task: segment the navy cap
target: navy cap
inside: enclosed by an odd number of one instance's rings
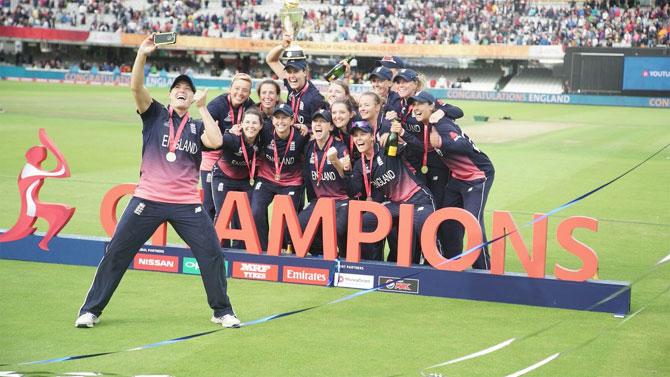
[[[285,104],[280,104],[275,107],[273,112],[273,116],[277,114],[278,113],[282,113],[289,117],[293,118],[294,114],[292,109],[289,104],[283,103]]]
[[[436,98],[433,95],[426,91],[419,91],[408,99],[408,103],[411,104],[415,102],[424,103],[434,104],[436,102]]]
[[[313,120],[318,117],[320,117],[324,119],[329,123],[332,123],[332,117],[331,113],[327,110],[323,109],[320,109],[312,114],[312,120]]]
[[[362,121],[357,121],[353,123],[349,133],[353,135],[355,130],[358,129],[364,132],[369,133],[373,133],[373,129],[367,121],[361,120]]]
[[[396,56],[384,56],[380,61],[379,59],[378,64],[387,68],[395,68],[400,69],[405,68],[405,65],[401,58]]]
[[[306,60],[295,60],[291,59],[293,60],[288,60],[284,62],[284,70],[285,70],[290,67],[292,67],[299,70],[306,70],[308,66],[308,64]]]
[[[393,82],[397,82],[400,77],[406,81],[418,81],[418,74],[416,71],[409,69],[402,69],[397,72],[397,73],[393,79]]]
[[[186,82],[191,88],[194,93],[196,92],[196,88],[192,80],[188,75],[182,74],[178,76],[177,76],[173,82],[170,88],[170,90],[171,90],[175,87],[181,82]]]
[[[393,77],[393,72],[389,68],[382,66],[380,66],[376,68],[371,72],[370,71],[369,78],[372,79],[373,77],[377,77],[381,79],[391,81]]]

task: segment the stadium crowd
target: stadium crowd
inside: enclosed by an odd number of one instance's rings
[[[655,7],[621,7],[604,2],[570,3],[546,6],[528,5],[525,0],[439,0],[435,1],[359,0],[353,1],[331,1],[332,5],[307,7],[302,39],[380,43],[471,44],[561,45],[568,46],[643,46],[670,45],[670,7],[666,0]],[[144,33],[152,31],[176,31],[181,34],[216,37],[231,36],[281,39],[281,22],[277,12],[268,12],[268,7],[258,8],[262,1],[222,0],[214,11],[213,2],[193,0],[147,1],[143,9],[136,8],[121,0],[101,1],[93,0],[70,2],[63,0],[21,0],[12,10],[9,0],[3,0],[0,25],[55,28],[59,25],[97,31],[121,31],[133,33]]]

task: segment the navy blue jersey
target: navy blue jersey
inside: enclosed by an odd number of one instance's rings
[[[437,150],[438,154],[442,156],[443,161],[450,170],[453,178],[463,181],[473,181],[493,176],[494,172],[493,166],[487,155],[480,151],[465,133],[453,122],[445,118],[443,118],[434,126],[441,138],[441,144]]]
[[[215,170],[217,176],[221,175],[226,178],[239,180],[244,179],[255,178],[250,176],[251,170],[255,163],[255,171],[258,171],[260,152],[262,146],[260,140],[260,134],[256,139],[254,143],[248,144],[243,140],[243,136],[234,135],[229,132],[223,135],[223,153],[221,157],[217,162],[218,170]],[[243,150],[243,142],[245,150]]]
[[[309,165],[311,183],[317,197],[318,198],[326,197],[341,200],[348,198],[348,185],[344,178],[340,176],[335,168],[328,159],[326,153],[328,149],[328,144],[325,145],[323,150],[319,148],[315,140],[311,140],[308,144],[305,154],[306,160]],[[330,147],[336,148],[338,152],[337,156],[340,158],[349,155],[348,148],[340,139],[331,136],[332,140]]]
[[[229,129],[235,124],[241,124],[243,119],[244,111],[250,107],[255,105],[254,101],[250,98],[243,104],[235,108],[232,105],[229,93],[224,93],[211,100],[207,106],[208,110],[215,121],[218,121],[222,134]]]
[[[350,196],[355,196],[361,193],[363,197],[368,196],[368,189],[373,200],[379,202],[390,201],[396,203],[402,203],[408,200],[417,192],[422,189],[422,185],[418,182],[405,159],[402,157],[405,147],[404,145],[399,145],[398,153],[396,157],[387,156],[382,149],[375,145],[375,152],[373,158],[370,160],[362,156],[353,163],[353,173],[349,178],[349,184]],[[363,177],[365,173],[368,177]]]
[[[192,204],[200,202],[197,186],[199,179],[199,168],[201,161],[202,146],[201,137],[204,131],[203,122],[187,118],[181,133],[177,139],[178,130],[184,118],[180,118],[176,112],[172,111],[172,121],[173,133],[176,143],[174,152],[176,159],[171,162],[166,159],[166,155],[170,150],[169,142],[170,128],[170,114],[168,109],[154,99],[149,107],[141,116],[143,123],[143,130],[142,161],[140,171],[140,180],[135,191],[135,196],[141,198],[160,202],[171,203]]]
[[[260,163],[258,172],[258,176],[276,184],[282,186],[298,186],[303,184],[302,170],[303,164],[303,155],[307,144],[309,140],[309,136],[302,136],[297,128],[291,126],[291,131],[287,139],[282,139],[275,135],[274,127],[264,127],[261,135],[264,146],[261,150]],[[277,164],[275,164],[275,147],[277,156]],[[289,138],[291,141],[289,145]]]
[[[215,121],[217,121],[222,134],[225,135],[232,125],[241,123],[243,116],[245,110],[255,104],[250,98],[245,103],[235,108],[231,107],[230,96],[228,93],[224,93],[211,100],[207,106],[209,112]],[[203,154],[203,161],[201,166],[201,170],[210,171],[215,163],[222,155],[221,149],[213,151],[205,151]]]
[[[391,111],[395,111],[398,115],[402,106],[398,107],[397,103],[401,100],[397,92],[390,90],[381,111],[380,115],[382,118],[385,117],[386,112]]]
[[[273,127],[272,119],[272,115],[268,115],[264,112],[261,112],[262,118],[262,124],[264,128],[267,127]]]
[[[307,81],[304,87],[298,91],[293,90],[290,86],[287,79],[284,79],[284,84],[288,91],[287,102],[293,109],[295,123],[299,123],[304,124],[311,129],[312,115],[318,110],[324,107],[325,102],[324,98],[315,85],[311,81]]]

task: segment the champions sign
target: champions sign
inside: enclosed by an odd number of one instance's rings
[[[267,255],[280,257],[285,228],[287,229],[297,256],[302,258],[307,255],[318,229],[322,229],[323,256],[324,260],[334,260],[338,257],[335,221],[335,200],[325,198],[319,199],[305,229],[301,228],[290,197],[286,195],[276,195],[273,204]],[[491,274],[500,275],[505,274],[505,256],[508,239],[529,278],[545,278],[548,229],[548,217],[536,213],[532,231],[532,244],[530,250],[518,232],[518,227],[508,211],[494,211],[492,222],[492,239],[498,239],[491,244]],[[435,269],[450,271],[463,271],[469,268],[479,255],[479,249],[456,260],[448,260],[441,255],[436,245],[436,237],[439,226],[446,220],[460,221],[468,234],[465,249],[470,250],[482,244],[483,236],[478,221],[468,212],[459,208],[443,208],[430,215],[424,225],[420,237],[423,256]],[[360,262],[361,245],[380,241],[386,238],[391,230],[391,215],[382,204],[370,201],[351,200],[349,204],[346,257],[347,262]],[[584,281],[596,275],[598,270],[598,258],[594,250],[573,237],[573,233],[577,228],[597,232],[598,221],[590,217],[574,216],[562,220],[557,227],[556,236],[559,245],[581,261],[581,267],[575,270],[554,264],[554,274],[558,280]],[[221,239],[245,241],[247,253],[262,254],[256,226],[247,195],[242,192],[229,192],[225,200],[215,228]],[[411,255],[413,208],[412,204],[402,204],[400,208],[399,225],[398,248],[397,265],[407,267],[411,266]],[[121,198],[134,192],[135,184],[124,184],[112,188],[104,197],[101,205],[100,218],[105,231],[111,236],[117,223],[116,208]],[[276,281],[279,272],[275,266],[233,264],[233,277]],[[291,279],[307,280],[320,285],[325,279],[313,271],[281,271]],[[364,213],[370,213],[377,217],[378,225],[373,232],[362,231],[362,218]],[[167,227],[164,223],[151,238],[154,245],[166,245]],[[227,226],[235,213],[239,216],[241,229],[231,229]]]

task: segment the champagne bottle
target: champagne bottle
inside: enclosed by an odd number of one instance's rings
[[[346,72],[346,68],[344,62],[340,62],[336,65],[326,73],[324,77],[326,81],[330,82],[334,80],[340,79],[344,74]],[[350,62],[355,58],[352,56],[350,56],[344,60],[348,63],[352,63]]]
[[[397,154],[399,136],[397,132],[391,132],[386,142],[385,149],[386,149],[386,153],[388,156],[395,157]],[[400,123],[400,119],[397,118],[392,121],[393,124]]]

